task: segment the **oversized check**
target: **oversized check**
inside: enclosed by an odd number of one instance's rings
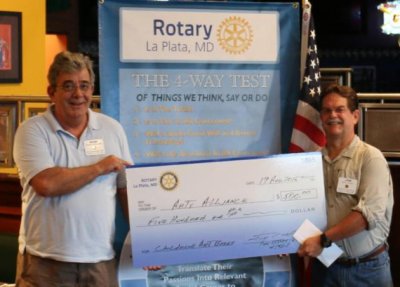
[[[270,255],[297,252],[298,244],[292,235],[303,222],[307,218],[322,230],[326,228],[326,213],[322,161],[322,155],[316,152],[272,156],[265,158],[176,164],[127,168],[129,213],[132,242],[133,266],[138,267],[150,265],[167,265]]]

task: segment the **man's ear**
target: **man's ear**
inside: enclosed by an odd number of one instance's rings
[[[353,111],[354,123],[357,124],[359,120],[360,116],[360,112],[359,109],[355,109],[357,110]]]
[[[54,95],[55,91],[55,88],[53,86],[49,85],[47,88],[47,94],[49,95],[50,99],[52,99]]]

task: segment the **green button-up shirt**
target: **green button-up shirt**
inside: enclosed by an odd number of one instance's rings
[[[359,211],[364,216],[368,223],[367,229],[355,235],[340,241],[336,242],[344,251],[344,256],[354,258],[364,256],[385,242],[389,234],[394,201],[393,196],[393,188],[392,181],[388,164],[382,153],[376,148],[360,140],[356,135],[350,145],[345,149],[335,159],[331,160],[328,156],[326,148],[322,149],[323,157],[327,207],[328,229],[338,223],[352,211]]]

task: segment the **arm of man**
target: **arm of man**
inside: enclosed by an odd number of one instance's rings
[[[47,197],[63,195],[74,192],[80,188],[94,180],[96,177],[113,172],[117,172],[121,170],[130,163],[123,160],[115,156],[111,155],[92,165],[73,168],[54,167],[46,169],[40,172],[31,179],[30,183],[38,194]]]
[[[325,235],[332,241],[337,241],[345,238],[350,237],[366,229],[368,225],[367,221],[361,213],[357,211],[352,211],[341,221],[337,224],[331,228],[325,231]],[[298,251],[298,255],[302,257],[307,256],[316,257],[321,254],[323,248],[320,241],[320,235],[314,236],[307,239],[303,242]]]
[[[126,219],[129,223],[129,212],[127,194],[127,189],[126,187],[124,188],[117,188],[118,199],[119,199],[122,209],[123,214]]]
[[[123,214],[125,218],[128,222],[129,224],[129,210],[128,205],[127,188],[127,184],[126,169],[124,168],[120,170],[117,176],[117,194]]]
[[[363,216],[361,212],[356,211],[352,211],[341,221],[336,225],[329,229],[325,232],[326,236],[333,241],[336,241],[350,237],[368,228],[368,223],[364,216]]]
[[[387,164],[383,157],[374,156],[362,165],[363,175],[360,182],[359,202],[345,218],[324,232],[326,237],[333,241],[341,240],[352,236],[359,233],[364,230],[374,228],[378,222],[383,220],[385,215],[386,206],[390,197],[389,194],[392,187],[390,173]],[[298,256],[309,256],[316,257],[322,252],[322,248],[320,240],[320,236],[314,236],[304,241],[298,251]]]

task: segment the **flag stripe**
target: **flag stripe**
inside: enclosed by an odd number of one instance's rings
[[[291,143],[289,148],[293,153],[304,152],[305,150],[299,146],[293,143]]]
[[[322,129],[322,124],[320,120],[320,115],[318,111],[312,106],[308,104],[308,103],[301,100],[300,100],[298,104],[296,114],[301,115],[301,116],[306,118],[313,122],[321,129]]]
[[[294,129],[303,133],[311,140],[319,146],[321,146],[325,145],[325,135],[314,123],[303,117],[299,115],[296,115],[294,126]]]
[[[292,141],[291,146],[293,148],[297,146],[301,151],[315,151],[321,149],[321,145],[318,144],[313,141],[311,141],[309,137],[304,133],[301,131],[295,129],[294,131],[293,129],[293,134],[296,138],[296,142],[294,144]],[[297,152],[299,151],[293,150],[290,151],[293,152]]]

